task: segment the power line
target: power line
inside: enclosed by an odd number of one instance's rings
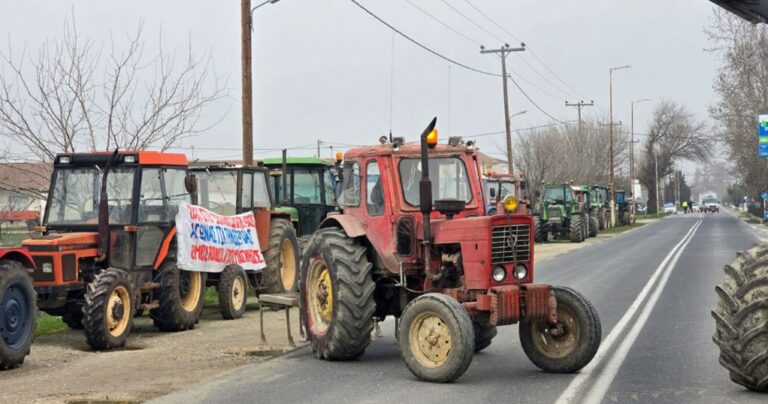
[[[468,41],[480,46],[481,44],[480,42],[468,36],[449,25],[436,17],[432,14],[422,8],[418,6],[410,0],[404,0],[409,4],[424,14],[431,19],[460,36]]]
[[[349,0],[368,14],[401,36],[419,47],[432,54],[448,62],[470,71],[489,76],[498,77],[502,75],[481,70],[456,61],[435,51],[412,38],[379,17],[361,4],[356,0]]]
[[[444,4],[458,14],[463,18],[468,21],[476,27],[494,38],[506,44],[506,41],[498,36],[487,30],[482,26],[473,20],[468,17],[463,13],[445,0],[441,0]]]
[[[369,15],[401,36],[424,50],[436,56],[441,59],[465,69],[471,71],[488,76],[497,77],[502,77],[502,74],[493,73],[474,68],[443,55],[435,51],[412,38],[396,28],[381,18],[365,7],[356,0],[349,0]],[[559,122],[563,122],[545,111],[527,94],[515,80],[509,77],[518,89],[533,106],[549,118]]]
[[[533,58],[539,62],[550,74],[567,88],[575,93],[571,95],[576,95],[580,98],[585,99],[579,92],[574,89],[563,80],[539,58],[535,52],[529,48],[529,52]],[[519,42],[524,42],[506,29],[487,14],[468,0],[464,1],[469,5],[476,11],[484,17],[503,32]]]
[[[524,128],[512,129],[512,132],[521,132],[525,131],[545,128],[571,124],[574,122],[565,122],[561,123],[557,123],[541,125],[529,127]],[[489,132],[471,135],[463,136],[461,137],[465,138],[473,138],[490,136],[502,134],[505,134],[505,130],[500,131]]]

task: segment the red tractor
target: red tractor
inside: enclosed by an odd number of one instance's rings
[[[526,355],[541,369],[551,372],[574,372],[586,366],[597,352],[601,338],[601,325],[594,307],[573,289],[533,283],[533,216],[516,212],[517,199],[512,195],[505,199],[505,214],[487,215],[479,166],[474,148],[455,137],[438,146],[434,119],[422,134],[420,144],[406,144],[402,138],[395,138],[392,143],[351,149],[345,154],[339,203],[344,213],[328,215],[312,239],[303,257],[300,280],[302,317],[317,358],[342,360],[360,357],[369,343],[374,323],[392,314],[397,320],[397,335],[405,363],[416,377],[430,382],[450,382],[464,374],[476,352],[488,347],[497,332],[496,327],[520,322],[520,339]]]
[[[30,274],[31,270],[34,266],[32,256],[24,249],[13,248],[9,249],[0,249],[0,370],[10,369],[23,363],[25,358],[29,353],[36,326],[37,316],[37,309],[35,295]]]

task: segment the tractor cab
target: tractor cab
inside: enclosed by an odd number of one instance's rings
[[[554,239],[568,239],[572,242],[583,242],[589,235],[589,216],[587,208],[590,196],[589,190],[569,184],[550,184],[545,186],[541,200],[540,209],[536,216],[535,222],[536,226],[536,241],[548,241],[550,233]]]
[[[305,236],[313,233],[328,213],[336,211],[335,187],[336,181],[333,171],[334,165],[329,161],[313,157],[288,157],[284,162],[282,158],[272,158],[264,159],[262,164],[269,169],[271,174],[270,185],[275,203],[279,208],[293,208],[297,217],[297,232],[299,236]]]
[[[96,349],[112,348],[123,345],[132,326],[134,312],[148,309],[158,329],[179,332],[193,327],[200,317],[205,278],[203,273],[179,270],[175,260],[175,219],[179,204],[190,201],[194,183],[189,175],[186,156],[182,154],[140,151],[116,151],[112,153],[69,153],[56,156],[42,225],[37,230],[43,235],[23,241],[22,245],[30,251],[35,265],[32,275],[40,309],[54,315],[60,315],[71,328],[84,329],[89,344]]]
[[[495,173],[491,173],[483,177],[483,183],[485,191],[484,196],[486,204],[487,214],[496,214],[498,210],[498,205],[503,202],[508,195],[512,195],[516,197],[518,201],[518,212],[527,212],[529,202],[522,196],[526,188],[526,184],[525,180],[515,175]]]
[[[628,195],[624,190],[619,189],[614,191],[616,207],[616,216],[621,225],[628,225],[634,222],[631,211],[631,204],[633,201],[632,197]]]

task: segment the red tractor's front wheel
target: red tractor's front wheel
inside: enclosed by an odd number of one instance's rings
[[[407,305],[402,314],[398,331],[398,336],[404,361],[411,372],[421,380],[438,383],[451,382],[462,376],[471,363],[475,349],[475,333],[472,322],[466,310],[458,301],[447,295],[434,293],[420,296]]]
[[[546,320],[522,321],[519,327],[520,340],[524,351],[530,360],[538,367],[546,372],[557,373],[570,373],[578,371],[588,364],[596,354],[601,342],[601,324],[596,311],[589,301],[575,290],[563,287],[553,287],[557,303],[557,325],[551,325]]]

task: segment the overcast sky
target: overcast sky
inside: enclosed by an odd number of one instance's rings
[[[391,125],[394,134],[413,139],[434,115],[443,136],[476,134],[504,130],[501,79],[485,76],[454,66],[450,65],[399,37],[395,38],[393,59],[392,32],[348,0],[283,0],[256,10],[254,17],[254,143],[257,149],[314,145],[317,139],[338,144],[372,143],[390,130],[390,87],[393,91]],[[576,108],[565,108],[565,101],[594,100],[597,106],[584,112],[608,115],[608,68],[632,64],[633,69],[614,72],[614,119],[629,124],[631,100],[641,98],[670,99],[683,103],[702,118],[707,118],[707,107],[714,102],[711,86],[719,61],[704,49],[709,46],[704,29],[711,21],[713,7],[708,0],[469,0],[528,46],[559,78],[553,76],[528,52],[511,56],[508,64],[521,86],[543,110],[561,120],[576,120]],[[117,37],[135,29],[143,19],[147,42],[153,42],[162,28],[165,47],[184,47],[189,40],[198,52],[211,52],[218,76],[227,78],[230,97],[207,111],[210,118],[225,115],[220,125],[193,141],[198,157],[238,158],[241,139],[240,96],[240,1],[186,0],[80,1],[0,0],[0,32],[9,39],[11,47],[32,49],[62,33],[63,20],[74,13],[81,34],[106,42],[111,34]],[[362,4],[399,29],[438,52],[477,69],[500,73],[498,57],[480,54],[477,41],[489,48],[501,46],[504,40],[514,46],[518,42],[473,9],[466,0],[409,0],[462,34],[447,29],[404,0],[358,0]],[[528,113],[512,120],[515,128],[553,123],[512,87],[510,91],[511,113],[526,109]],[[503,134],[479,138],[482,150],[498,153],[504,141]],[[636,109],[636,131],[644,132],[653,105],[645,104]],[[446,2],[483,28],[477,27],[449,7]],[[292,150],[292,155],[311,154],[313,150]],[[257,159],[278,153],[256,151]]]

